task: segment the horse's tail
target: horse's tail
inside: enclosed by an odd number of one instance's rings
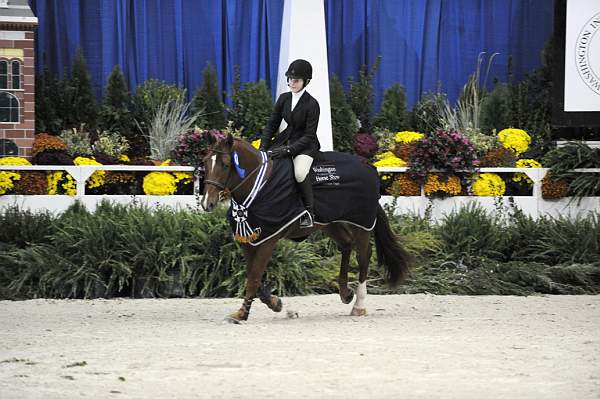
[[[410,254],[404,249],[390,228],[387,216],[380,204],[378,204],[376,225],[374,230],[376,250],[379,264],[385,266],[386,278],[387,282],[393,287],[397,285],[404,280],[408,273],[412,258]]]

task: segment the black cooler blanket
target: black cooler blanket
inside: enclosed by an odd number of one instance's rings
[[[376,169],[357,156],[338,152],[321,152],[313,163],[310,177],[313,183],[315,220],[316,224],[327,224],[335,222],[349,222],[368,230],[374,228],[380,194],[379,179]],[[275,160],[272,173],[248,209],[247,222],[258,234],[258,238],[249,244],[258,245],[276,234],[299,218],[306,212],[294,177],[292,160],[288,158]],[[229,221],[233,231],[236,232],[236,222],[232,217],[230,207]]]

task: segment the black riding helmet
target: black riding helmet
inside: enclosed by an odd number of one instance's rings
[[[311,64],[307,61],[303,59],[297,59],[290,64],[287,71],[286,70],[285,76],[289,79],[303,79],[305,87],[312,78],[312,68]]]

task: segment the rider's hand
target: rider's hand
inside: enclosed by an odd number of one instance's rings
[[[283,146],[281,147],[277,147],[273,149],[268,151],[267,154],[273,159],[283,158],[292,155],[288,146]]]

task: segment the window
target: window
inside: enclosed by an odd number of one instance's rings
[[[17,60],[14,60],[10,62],[4,59],[0,61],[0,90],[4,89],[5,90],[17,90],[22,88],[21,79],[21,61]]]
[[[19,103],[17,98],[13,94],[6,92],[0,92],[0,122],[19,122]]]
[[[8,89],[8,62],[4,60],[0,61],[0,89]]]
[[[19,89],[21,88],[20,81],[21,83],[20,74],[20,66],[21,66],[19,61],[12,61],[12,89]]]

